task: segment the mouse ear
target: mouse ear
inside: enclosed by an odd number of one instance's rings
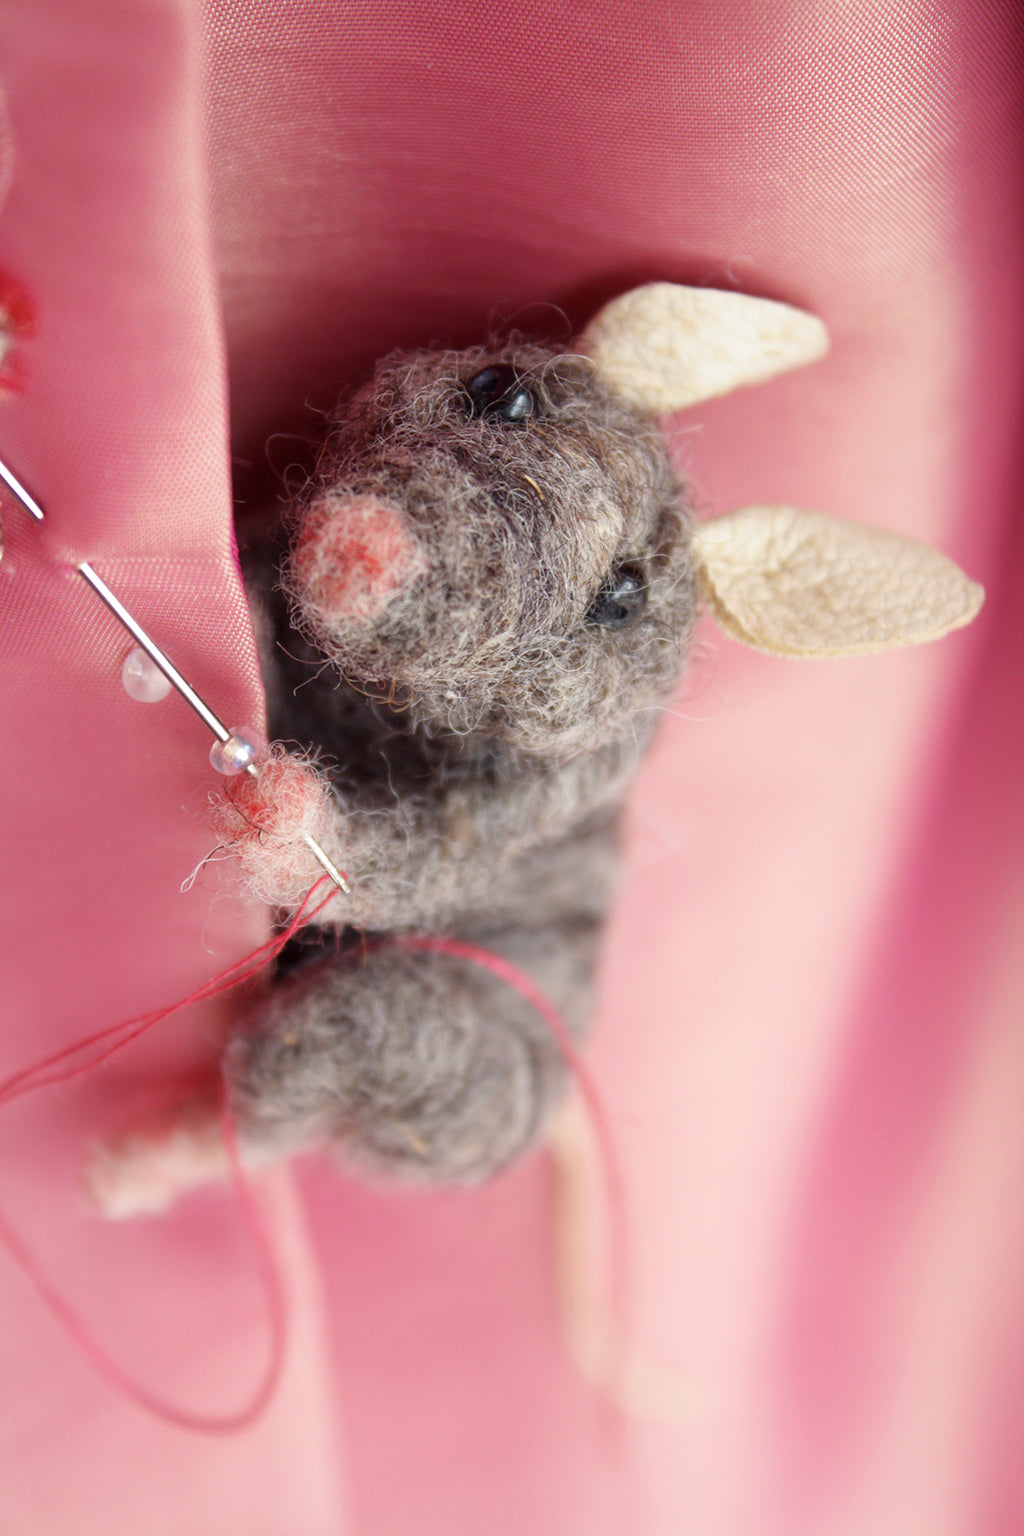
[[[821,319],[787,305],[734,292],[656,282],[630,291],[603,308],[580,336],[577,346],[591,357],[606,380],[632,403],[655,413],[668,413],[815,361],[828,351],[828,334]]]
[[[693,548],[703,595],[710,613],[729,636],[754,649],[791,657],[835,657],[856,655],[930,641],[970,622],[981,608],[985,593],[950,560],[927,545],[895,533],[784,506],[753,506],[713,520],[695,530]]]

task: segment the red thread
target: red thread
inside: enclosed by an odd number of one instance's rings
[[[242,1166],[233,1119],[225,1088],[221,1108],[221,1126],[234,1189],[244,1223],[256,1249],[268,1309],[270,1339],[267,1363],[256,1388],[241,1410],[223,1415],[205,1415],[177,1407],[135,1381],[109,1356],[90,1329],[48,1278],[32,1253],[0,1209],[0,1241],[21,1268],[46,1306],[94,1368],[127,1398],[150,1413],[177,1427],[212,1435],[239,1433],[255,1424],[273,1398],[283,1370],[286,1350],[287,1317],[284,1289],[268,1234]],[[330,879],[325,875],[309,892],[286,929],[177,1003],[92,1034],[12,1075],[0,1084],[0,1108],[21,1096],[90,1071],[159,1022],[192,1003],[212,998],[251,978],[263,966],[276,957],[301,926],[317,915],[333,898],[333,890],[319,904],[311,906],[316,893]],[[61,1066],[80,1054],[111,1041],[84,1063]]]
[[[559,1010],[530,975],[501,955],[462,940],[424,935],[408,935],[382,941],[382,946],[448,955],[475,964],[513,988],[539,1013],[552,1035],[580,1091],[598,1145],[608,1207],[610,1262],[609,1268],[611,1321],[613,1332],[609,1376],[614,1381],[624,1368],[629,1285],[626,1204],[623,1177],[608,1118],[595,1082]]]
[[[57,1083],[68,1081],[91,1070],[118,1052],[152,1027],[187,1006],[222,994],[254,976],[261,968],[275,958],[299,929],[319,913],[333,898],[333,891],[310,911],[310,903],[316,891],[330,879],[325,875],[316,883],[297,910],[289,926],[279,935],[265,943],[187,996],[163,1008],[120,1023],[88,1036],[12,1074],[0,1083],[0,1108],[26,1094]],[[114,1041],[106,1049],[82,1064],[58,1071],[60,1064],[106,1041]]]
[[[105,1350],[85,1322],[50,1281],[36,1259],[0,1210],[0,1240],[31,1282],[44,1304],[99,1374],[136,1405],[176,1427],[211,1435],[229,1435],[251,1428],[273,1399],[282,1374],[286,1351],[287,1320],[284,1288],[266,1228],[254,1199],[240,1159],[232,1116],[225,1096],[222,1105],[222,1127],[234,1190],[245,1224],[256,1247],[270,1322],[270,1339],[267,1363],[257,1386],[241,1410],[223,1415],[202,1415],[177,1406],[134,1380]]]
[[[222,1130],[236,1198],[258,1256],[270,1322],[270,1343],[267,1365],[249,1401],[236,1413],[208,1416],[180,1408],[132,1379],[107,1353],[92,1332],[48,1278],[30,1250],[0,1211],[0,1241],[25,1273],[46,1306],[97,1371],[133,1403],[176,1427],[212,1435],[237,1433],[252,1426],[270,1403],[280,1380],[285,1359],[287,1324],[285,1295],[272,1246],[241,1163],[235,1129],[225,1087],[221,1111]],[[364,946],[364,950],[389,947],[442,954],[474,963],[517,991],[543,1018],[578,1085],[599,1146],[608,1201],[611,1254],[612,1313],[620,1356],[627,1300],[625,1200],[621,1172],[607,1117],[596,1085],[559,1011],[531,976],[500,955],[462,940],[409,934]],[[23,1095],[89,1072],[158,1023],[187,1006],[221,994],[248,979],[279,954],[296,932],[335,899],[333,891],[313,907],[314,894],[329,880],[325,875],[309,892],[285,930],[178,1002],[90,1035],[0,1081],[0,1109]],[[64,1065],[90,1048],[106,1046],[84,1062]]]
[[[25,388],[27,376],[23,359],[15,348],[16,340],[32,336],[35,328],[35,305],[25,286],[0,271],[0,390],[20,392]]]
[[[34,300],[25,286],[5,272],[0,272],[0,318],[3,324],[10,332],[23,337],[33,336],[35,329],[36,309]]]

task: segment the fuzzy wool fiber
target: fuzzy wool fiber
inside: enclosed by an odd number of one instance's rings
[[[304,840],[311,837],[322,846],[335,843],[336,821],[329,781],[319,770],[313,755],[288,752],[275,742],[252,774],[246,772],[227,782],[223,792],[210,794],[208,819],[222,846],[239,859],[241,881],[255,898],[281,907],[298,907],[316,876],[316,864]]]
[[[528,971],[548,993],[578,1037],[586,1031],[600,931],[616,886],[618,811],[684,661],[697,611],[686,499],[655,421],[607,387],[589,359],[514,341],[489,348],[393,355],[338,408],[312,479],[278,529],[251,529],[244,563],[261,649],[272,734],[327,772],[331,814],[319,831],[353,885],[317,918],[328,930],[267,993],[225,1061],[242,1138],[256,1151],[330,1140],[358,1163],[407,1179],[472,1182],[493,1173],[532,1144],[564,1090],[566,1071],[558,1050],[528,1003],[496,978],[453,956],[388,948],[387,934],[443,932],[497,951]],[[286,906],[297,901],[295,869],[276,851],[258,815],[220,826],[226,841],[250,840],[250,877],[264,895]],[[531,402],[523,420],[473,410],[468,386],[484,369],[509,369]],[[600,621],[600,598],[624,569],[643,584],[643,610],[622,626]]]

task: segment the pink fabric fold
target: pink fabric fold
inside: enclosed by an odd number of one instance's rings
[[[132,642],[72,567],[86,557],[226,720],[262,724],[262,700],[249,618],[233,561],[224,361],[216,273],[210,255],[198,16],[171,0],[80,4],[36,0],[6,9],[3,58],[14,172],[0,223],[0,265],[31,293],[37,334],[22,344],[25,391],[0,403],[0,451],[47,509],[40,527],[5,497],[6,550],[0,568],[3,971],[0,1058],[3,1076],[90,1032],[183,996],[263,939],[266,915],[180,884],[213,844],[201,808],[216,780],[206,760],[211,736],[175,694],[156,706],[129,699],[120,672]],[[342,1528],[332,1382],[325,1377],[318,1282],[303,1219],[284,1174],[265,1190],[266,1217],[294,1298],[295,1328],[287,1375],[274,1406],[258,1427],[232,1441],[198,1436],[149,1418],[92,1371],[5,1253],[0,1253],[0,1524],[6,1532],[108,1533],[337,1532]],[[39,1093],[0,1112],[0,1201],[44,1269],[120,1366],[149,1389],[198,1414],[230,1413],[248,1398],[266,1361],[269,1326],[252,1243],[227,1191],[196,1199],[165,1220],[108,1228],[90,1212],[79,1173],[90,1142],[169,1102],[215,1062],[224,1003],[174,1017],[124,1055],[72,1085]]]

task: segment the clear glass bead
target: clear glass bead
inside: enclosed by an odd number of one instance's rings
[[[134,647],[123,664],[122,673],[123,686],[131,698],[139,702],[151,703],[163,700],[171,690],[172,685],[150,657],[141,647]]]
[[[234,776],[243,772],[255,761],[261,750],[261,745],[254,731],[247,727],[240,726],[231,728],[231,734],[225,742],[216,741],[211,748],[209,756],[211,764],[216,771],[225,776]]]

